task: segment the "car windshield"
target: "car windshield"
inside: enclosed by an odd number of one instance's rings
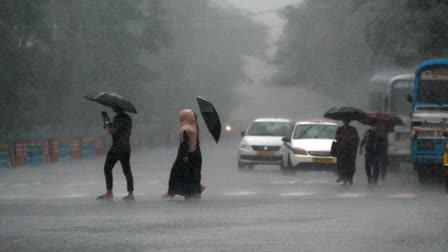
[[[290,132],[291,124],[287,122],[253,122],[249,128],[247,132],[248,137],[249,136],[286,136],[290,134]]]
[[[294,139],[335,139],[335,138],[337,127],[336,125],[298,125],[296,128],[294,135]]]

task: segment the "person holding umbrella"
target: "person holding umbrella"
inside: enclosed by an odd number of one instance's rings
[[[365,133],[361,142],[360,147],[359,154],[362,155],[365,148],[365,168],[368,181],[368,184],[376,185],[381,171],[382,179],[385,179],[387,163],[387,151],[388,147],[387,130],[383,127],[379,126],[377,127],[368,129]],[[372,172],[372,167],[373,169],[373,175]]]
[[[333,107],[324,114],[324,117],[335,120],[343,120],[343,126],[339,127],[336,132],[336,145],[335,152],[337,159],[337,169],[339,177],[336,182],[342,182],[351,186],[353,183],[353,179],[356,169],[356,159],[359,142],[359,135],[355,127],[349,125],[352,120],[356,120],[364,118],[367,114],[362,110],[352,107]]]
[[[394,127],[397,125],[406,125],[401,118],[392,114],[381,112],[371,112],[364,118],[357,120],[362,124],[371,126],[373,128],[366,131],[361,144],[360,154],[362,154],[365,143],[366,171],[369,182],[376,184],[375,175],[369,180],[369,171],[373,166],[374,174],[376,170],[375,166],[379,166],[379,175],[383,181],[386,177],[389,162],[388,149],[389,145],[388,138],[388,134],[394,131]]]
[[[117,94],[107,92],[103,92],[95,96],[85,96],[86,99],[99,103],[105,106],[111,107],[116,114],[111,123],[106,112],[102,112],[104,123],[104,127],[112,137],[112,145],[108,151],[104,167],[104,171],[106,183],[106,193],[103,194],[97,197],[98,200],[105,199],[113,199],[113,179],[112,170],[118,161],[121,163],[123,172],[126,178],[128,195],[123,198],[125,200],[134,200],[135,198],[133,193],[134,189],[133,180],[130,163],[131,150],[130,145],[130,137],[132,129],[132,118],[124,112],[138,113],[131,102]]]
[[[122,108],[114,107],[113,110],[116,114],[113,119],[113,122],[105,121],[105,126],[107,129],[108,133],[112,135],[112,145],[108,151],[104,167],[104,171],[106,182],[106,193],[97,197],[97,199],[113,199],[113,179],[112,170],[117,162],[120,161],[125,178],[126,178],[128,195],[123,198],[125,200],[135,200],[134,193],[133,177],[130,164],[131,149],[130,146],[130,138],[132,127],[132,120],[129,115],[126,114]]]
[[[343,126],[339,127],[336,132],[336,140],[337,146],[336,150],[337,162],[337,168],[339,175],[338,182],[342,181],[346,185],[353,185],[353,177],[355,173],[356,169],[356,155],[358,147],[359,141],[359,136],[357,131],[355,127],[349,125],[350,121],[345,119],[343,122]]]
[[[201,194],[205,187],[201,185],[201,175],[202,157],[200,148],[199,133],[199,129],[197,123],[197,115],[190,109],[184,109],[180,111],[179,116],[181,126],[179,133],[180,144],[178,150],[177,156],[171,170],[169,180],[168,189],[167,193],[163,194],[161,198],[172,198],[179,194],[187,199],[191,198],[196,199],[201,199]]]

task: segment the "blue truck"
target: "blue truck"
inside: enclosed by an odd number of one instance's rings
[[[417,172],[419,180],[422,183],[432,176],[444,176],[448,187],[448,171],[444,163],[444,156],[447,146],[446,133],[448,126],[448,59],[440,59],[422,62],[417,68],[415,74],[414,92],[412,96],[408,96],[408,101],[412,102],[411,123],[411,150],[414,168]]]

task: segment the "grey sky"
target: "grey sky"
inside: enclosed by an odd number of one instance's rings
[[[245,10],[249,12],[257,12],[285,7],[285,6],[297,4],[301,2],[301,0],[226,0],[232,5]],[[268,27],[273,27],[269,28],[269,32],[272,38],[271,43],[274,43],[275,41],[281,33],[282,30],[281,27],[284,23],[282,19],[274,12],[273,13],[265,14],[254,17],[253,19],[263,23]]]
[[[245,10],[249,13],[253,13],[282,8],[288,5],[294,5],[299,3],[303,0],[215,0],[215,3],[225,6],[226,5],[231,5],[243,10]],[[267,27],[269,35],[268,42],[270,46],[266,52],[267,57],[274,57],[276,47],[276,43],[282,32],[282,27],[284,23],[283,19],[278,16],[277,12],[273,12],[251,17],[255,20],[262,23]],[[263,61],[255,59],[247,58],[248,62],[244,68],[245,71],[256,84],[270,78],[275,70],[275,68]]]
[[[254,82],[241,86],[239,91],[243,97],[243,103],[232,113],[231,118],[236,121],[247,123],[253,118],[262,117],[288,117],[294,119],[303,117],[320,118],[323,111],[333,103],[328,97],[324,97],[311,91],[296,87],[279,87],[268,85],[264,85],[264,81],[269,79],[276,70],[274,66],[256,58],[248,58],[244,70]],[[252,13],[281,8],[290,5],[296,5],[303,0],[225,0],[229,4]],[[253,17],[253,19],[262,23],[269,27],[268,30],[271,36],[269,40],[270,47],[266,54],[272,57],[275,50],[275,43],[282,33],[282,26],[285,22],[274,12]],[[223,0],[215,0],[220,4],[225,5]]]

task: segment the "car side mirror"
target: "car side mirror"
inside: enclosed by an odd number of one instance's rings
[[[409,103],[412,103],[413,98],[412,95],[408,94],[406,98]]]
[[[284,142],[289,142],[292,140],[288,137],[283,137],[281,140]]]
[[[241,133],[241,137],[244,137],[246,133],[246,131],[242,131]]]

